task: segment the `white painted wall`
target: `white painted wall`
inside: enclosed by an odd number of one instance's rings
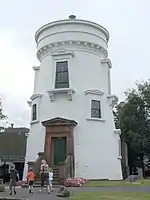
[[[106,179],[117,180],[122,179],[121,163],[118,157],[119,155],[118,136],[114,134],[114,129],[115,129],[112,111],[108,101],[107,96],[110,92],[110,79],[108,75],[109,68],[107,64],[102,64],[100,60],[105,59],[103,53],[99,54],[80,45],[62,44],[64,45],[59,44],[58,46],[52,47],[47,55],[41,59],[40,71],[36,72],[34,92],[36,94],[42,94],[42,97],[32,101],[32,105],[37,102],[38,108],[38,118],[36,122],[31,124],[31,132],[28,138],[26,161],[35,161],[39,151],[44,151],[45,131],[40,122],[56,117],[61,117],[77,121],[78,125],[75,127],[74,134],[75,167],[75,177],[84,177],[90,179]],[[84,26],[80,24],[66,24],[65,23],[47,29],[39,35],[38,42],[38,50],[45,45],[62,40],[83,40],[89,42],[89,40],[99,44],[106,49],[107,46],[105,34],[92,26]],[[51,102],[47,91],[54,89],[55,75],[55,59],[65,59],[69,58],[69,69],[70,87],[75,90],[72,101],[69,101],[65,93],[57,94],[54,102]],[[91,112],[91,100],[101,100],[102,115],[102,119],[96,120],[90,118]],[[60,49],[73,51],[76,56],[65,55],[57,57],[52,56],[51,53],[59,51]],[[105,95],[87,94],[83,92],[90,89],[96,89],[102,91]],[[27,166],[25,167],[24,177],[25,177]],[[65,31],[57,34],[60,30]],[[93,36],[94,33],[98,36]]]

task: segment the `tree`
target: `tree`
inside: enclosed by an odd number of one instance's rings
[[[149,80],[145,82],[137,82],[136,84],[136,88],[134,89],[129,90],[125,93],[126,97],[125,101],[118,104],[115,108],[114,114],[116,126],[116,128],[120,128],[122,133],[121,135],[121,139],[125,141],[128,145],[129,157],[129,164],[131,165],[136,163],[137,162],[138,158],[142,164],[143,160],[143,156],[147,154],[150,158],[150,80]]]
[[[6,116],[3,112],[3,108],[1,98],[0,101],[0,131],[1,133],[4,129],[5,124],[5,120],[8,118]]]

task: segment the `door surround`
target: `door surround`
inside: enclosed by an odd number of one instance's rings
[[[59,138],[66,137],[67,141],[67,156],[72,155],[74,160],[74,148],[73,133],[73,129],[77,124],[77,122],[73,120],[66,119],[64,118],[57,117],[49,120],[43,121],[42,124],[45,128],[45,141],[44,154],[47,162],[51,167],[53,163],[53,157],[52,138]]]

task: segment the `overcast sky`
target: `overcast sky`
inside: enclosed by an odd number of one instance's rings
[[[109,51],[109,56],[112,61],[113,67],[111,71],[112,73],[112,92],[116,94],[121,100],[124,99],[124,92],[126,89],[134,87],[135,81],[143,79],[146,80],[150,77],[150,66],[149,62],[150,54],[150,0],[54,0],[28,0],[24,1],[18,0],[0,0],[0,5],[1,9],[0,14],[0,96],[3,100],[4,109],[10,122],[14,122],[16,126],[29,126],[30,114],[30,109],[27,103],[27,101],[33,93],[33,89],[34,73],[31,66],[39,64],[36,55],[36,45],[34,39],[34,35],[37,29],[46,23],[56,20],[68,18],[69,14],[75,14],[79,18],[96,22],[104,26],[110,32]]]

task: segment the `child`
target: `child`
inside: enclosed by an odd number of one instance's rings
[[[19,181],[19,176],[17,170],[16,171],[15,166],[13,163],[10,168],[10,181],[9,185],[10,195],[12,195],[12,189],[15,195],[16,194],[15,185],[16,187],[17,178]]]
[[[51,167],[49,170],[49,180],[50,190],[52,193],[52,187],[53,175],[53,171]]]
[[[32,168],[30,168],[28,174],[27,173],[27,178],[29,189],[29,193],[31,194],[32,193],[33,195],[33,187],[35,176],[34,172],[33,172]]]

